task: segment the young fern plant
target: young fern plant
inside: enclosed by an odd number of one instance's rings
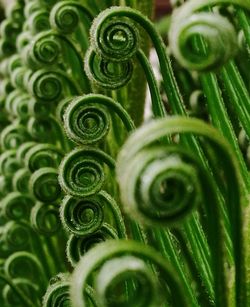
[[[0,95],[1,114],[0,159],[0,306],[70,306],[74,307],[111,306],[234,306],[245,307],[249,305],[248,197],[250,184],[249,169],[249,78],[246,67],[249,61],[249,18],[250,4],[248,0],[193,0],[172,2],[173,13],[162,38],[152,20],[153,1],[121,0],[62,0],[16,0],[0,27],[1,80]],[[159,85],[149,58],[149,45],[156,51],[161,78]],[[146,84],[149,89],[151,119],[143,124]]]

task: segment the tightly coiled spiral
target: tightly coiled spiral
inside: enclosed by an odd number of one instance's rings
[[[93,248],[97,245],[108,240],[114,239],[118,239],[120,237],[119,236],[116,231],[110,224],[104,223],[98,230],[94,232],[84,236],[80,236],[80,237],[74,235],[70,235],[69,240],[68,239],[66,250],[67,258],[73,267],[75,267],[80,260],[82,256],[84,256],[89,250]]]
[[[29,184],[31,193],[35,196],[37,200],[46,203],[51,203],[57,200],[61,195],[61,189],[58,180],[58,173],[57,169],[50,167],[43,167],[38,170],[34,172],[31,176]]]
[[[134,129],[134,125],[129,115],[123,107],[119,104],[110,98],[102,95],[94,94],[90,94],[80,97],[76,97],[68,106],[65,112],[64,117],[64,124],[68,137],[73,141],[78,144],[87,145],[93,144],[103,139],[107,134],[109,130],[110,124],[110,110],[114,111],[120,118],[129,132]]]
[[[30,45],[27,48],[25,52],[23,52],[24,61],[28,67],[34,70],[34,68],[42,68],[46,65],[48,67],[52,65],[63,68],[65,71],[67,68],[67,64],[70,65],[70,62],[67,63],[65,68],[65,56],[68,62],[67,53],[72,52],[72,55],[78,60],[80,65],[82,65],[81,50],[74,40],[61,34],[60,34],[53,30],[48,30],[50,31],[43,32],[37,35]],[[67,78],[69,74],[64,74],[64,77]],[[65,54],[65,49],[68,51]]]
[[[96,292],[96,297],[97,301],[100,306],[113,306],[117,304],[120,306],[132,306],[136,301],[136,306],[158,306],[166,302],[166,288],[162,288],[164,296],[160,293],[160,285],[156,275],[152,272],[151,268],[146,263],[151,262],[160,273],[161,283],[165,282],[169,288],[171,292],[175,293],[172,298],[174,306],[187,306],[180,283],[175,274],[174,271],[156,251],[149,247],[133,241],[117,241],[111,240],[111,241],[100,244],[88,252],[80,261],[76,267],[73,274],[70,287],[71,298],[73,307],[82,307],[87,306],[86,292],[82,290],[91,282]],[[125,290],[125,283],[133,282],[133,294],[131,299],[126,299],[126,295],[120,291]]]
[[[43,298],[43,302],[42,306],[45,307],[61,307],[70,306],[69,285],[69,277],[67,274],[63,274],[61,273],[54,277],[53,277],[47,290]]]
[[[57,233],[61,226],[58,209],[59,208],[55,205],[44,203],[37,202],[31,211],[30,218],[31,225],[36,232],[43,235],[49,236]]]
[[[123,220],[120,209],[115,201],[106,191],[101,191],[94,195],[80,199],[76,199],[70,196],[66,196],[63,201],[60,210],[60,215],[62,223],[65,229],[70,233],[76,236],[86,236],[91,234],[95,232],[101,228],[105,221],[111,222],[115,222],[119,236],[124,237],[126,236],[126,232]]]
[[[67,0],[69,1],[61,1],[55,5],[51,11],[50,15],[50,19],[51,27],[55,29],[59,32],[61,33],[68,34],[73,33],[77,27],[81,18],[81,13],[82,13],[88,18],[86,19],[90,21],[93,19],[93,15],[94,16],[89,7],[81,3],[76,3],[78,2]]]
[[[238,45],[236,31],[227,18],[215,13],[195,12],[210,5],[220,4],[221,1],[202,1],[192,0],[184,4],[174,12],[169,32],[169,41],[171,50],[174,55],[181,65],[188,69],[204,71],[214,69],[222,65],[235,55]],[[194,47],[194,43],[193,39],[199,36],[205,40],[205,48],[198,50]],[[239,5],[250,10],[250,5],[245,1],[240,1],[236,0],[232,1],[222,1],[223,4],[232,4]]]
[[[46,101],[50,101],[59,100],[61,96],[63,86],[61,80],[54,74],[53,73],[46,70],[42,70],[34,73],[31,77],[29,81],[29,88],[31,91],[31,93],[35,98]]]
[[[30,195],[24,195],[19,192],[12,192],[7,195],[1,202],[1,207],[3,216],[4,216],[9,220],[23,220],[27,219],[30,213],[31,208],[33,204],[32,198],[28,196]]]
[[[29,29],[32,35],[34,35],[36,34],[50,29],[49,17],[49,13],[45,10],[43,9],[39,9],[31,14],[28,18],[26,22],[27,22],[27,26]]]
[[[57,168],[59,165],[63,157],[63,153],[62,150],[51,144],[37,144],[37,145],[30,147],[30,149],[26,152],[24,160],[25,160],[25,165],[32,173],[37,170],[43,167],[52,167]]]
[[[66,193],[72,196],[79,198],[92,195],[100,191],[105,181],[105,175],[103,167],[103,163],[104,163],[113,170],[115,163],[112,158],[105,153],[99,149],[85,146],[87,147],[77,148],[65,156],[61,163],[59,170],[59,181],[62,188]]]
[[[39,34],[35,37],[35,39],[29,47],[29,51],[27,55],[26,61],[30,68],[38,67],[41,67],[47,65],[52,65],[58,63],[59,59],[59,56],[61,52],[61,45],[58,38],[56,34],[51,31],[46,31],[48,32],[43,32]]]
[[[93,23],[90,31],[91,43],[94,50],[103,58],[107,60],[120,62],[121,61],[126,61],[133,57],[137,51],[139,47],[139,37],[136,26],[134,24],[130,19],[123,16],[127,8],[122,8],[124,11],[120,11],[121,7],[113,7],[100,13]]]
[[[204,202],[203,193],[204,185],[209,186],[209,174],[205,175],[206,174],[199,160],[181,146],[166,144],[167,138],[179,133],[194,133],[206,137],[210,142],[219,143],[219,137],[215,131],[209,132],[216,135],[218,139],[214,140],[206,131],[212,128],[198,120],[173,117],[170,119],[157,120],[141,128],[128,139],[118,157],[117,164],[117,176],[121,192],[121,198],[124,205],[124,209],[130,214],[138,216],[142,222],[155,225],[166,225],[174,223],[183,217],[193,209],[195,205]]]
[[[155,224],[166,225],[174,223],[188,214],[201,200],[201,193],[199,169],[195,160],[184,151],[181,151],[176,147],[169,148],[169,150],[163,147],[150,148],[150,151],[142,150],[130,161],[120,185],[122,189],[121,195],[126,211],[132,215],[134,214],[140,218],[145,222]],[[124,196],[132,192],[133,197]]]
[[[85,71],[89,79],[96,85],[102,88],[109,89],[113,90],[118,89],[124,86],[131,80],[133,71],[133,65],[131,60],[123,61],[116,62],[108,60],[99,56],[92,48],[89,48],[85,56]]]
[[[70,290],[70,276],[64,273],[60,273],[54,277],[50,280],[50,284],[43,298],[43,302],[42,307],[64,307],[71,306],[70,295],[69,288]],[[98,307],[97,303],[95,299],[93,290],[92,288],[88,286],[85,290],[88,297],[90,306],[94,307]]]
[[[5,150],[12,149],[16,149],[23,143],[31,139],[26,129],[23,125],[16,123],[15,123],[8,126],[2,130],[0,139],[1,147]]]
[[[104,217],[104,205],[96,195],[90,196],[83,199],[76,199],[70,196],[66,196],[63,201],[60,211],[60,215],[62,223],[66,230],[73,234],[77,236],[83,236],[87,235],[96,231],[100,228],[103,223]]]
[[[126,211],[141,218],[142,222],[152,225],[166,225],[171,224],[171,215],[162,220],[157,210],[161,209],[165,211],[169,197],[164,188],[165,179],[168,179],[167,173],[162,176],[163,171],[161,157],[156,154],[157,159],[148,159],[156,149],[161,149],[167,153],[169,147],[166,143],[166,136],[191,133],[199,138],[212,170],[217,170],[219,164],[222,171],[220,181],[227,194],[227,206],[229,221],[232,228],[232,239],[235,262],[237,286],[236,292],[238,297],[244,297],[245,276],[244,271],[244,252],[242,239],[242,207],[241,192],[243,180],[240,174],[238,165],[234,155],[229,145],[215,129],[199,120],[181,117],[173,117],[168,119],[156,120],[143,127],[130,137],[118,157],[117,166],[117,175],[121,193],[121,199]],[[210,173],[199,160],[184,149],[179,150],[178,146],[172,146],[172,158],[178,153],[185,153],[184,160],[190,169],[190,160],[195,167],[195,171],[191,171],[186,191],[189,192],[196,189],[195,196],[201,198],[197,201],[202,202],[207,216],[206,220],[207,234],[213,262],[213,271],[215,282],[216,299],[220,300],[227,283],[224,264],[225,260],[223,241],[224,239],[216,190],[211,181]],[[191,197],[180,210],[179,218],[183,217],[193,205],[194,201]],[[177,187],[176,191],[185,181],[178,178],[181,174],[177,172],[177,181],[171,182]],[[193,178],[198,179],[199,186],[197,191],[197,185],[192,182]],[[163,196],[163,203],[153,197]],[[154,208],[158,201],[160,208]],[[174,220],[178,219],[178,215],[173,215]],[[172,209],[179,210],[170,206],[170,214]],[[175,165],[176,159],[170,164]],[[183,202],[177,202],[176,207]]]
[[[14,221],[10,221],[4,225],[3,236],[2,238],[4,242],[7,246],[9,251],[19,251],[26,250],[27,248],[30,244],[30,239],[31,235],[30,230],[26,225],[20,222]]]

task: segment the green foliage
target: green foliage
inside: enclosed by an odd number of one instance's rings
[[[172,1],[173,12],[157,25],[152,22],[154,1],[120,0],[61,0],[16,0],[0,26],[0,128],[0,306],[107,307],[124,306],[147,307],[164,306],[245,307],[249,305],[249,241],[250,143],[250,109],[249,50],[250,38],[250,0],[202,0]],[[145,103],[150,112],[150,119],[144,119]],[[153,67],[150,55],[153,50],[157,58]]]

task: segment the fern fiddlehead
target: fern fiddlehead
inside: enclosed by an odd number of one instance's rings
[[[81,91],[72,79],[64,73],[59,70],[51,72],[45,69],[42,69],[35,72],[31,77],[29,81],[28,88],[30,92],[33,96],[39,100],[51,102],[52,101],[58,101],[62,98],[63,86],[63,80],[67,82],[64,82],[69,85],[67,90],[73,94],[79,94]]]
[[[124,60],[121,62],[115,62],[105,59],[97,55],[94,50],[90,48],[86,54],[85,59],[85,70],[89,79],[93,81],[94,84],[102,88],[111,89],[117,89],[127,84],[130,80],[132,76],[133,68],[131,61]]]
[[[85,256],[81,260],[75,269],[70,289],[72,303],[74,307],[87,305],[86,293],[84,290],[94,270],[98,270],[98,274],[95,277],[94,286],[97,302],[102,305],[111,306],[114,302],[111,294],[115,295],[115,288],[121,286],[125,281],[134,280],[137,284],[139,289],[135,293],[134,301],[140,306],[148,304],[153,306],[161,301],[161,298],[156,287],[157,283],[157,279],[154,275],[150,268],[145,265],[145,261],[152,261],[152,265],[159,266],[161,273],[161,278],[166,282],[173,294],[173,299],[176,304],[186,305],[185,297],[182,293],[179,281],[174,275],[172,270],[161,257],[155,257],[156,255],[151,248],[132,241],[111,241],[98,245]],[[122,304],[127,307],[132,301],[126,301],[126,296],[118,296],[113,299],[118,300]],[[72,286],[74,282],[74,288]]]
[[[74,32],[80,20],[80,13],[82,12],[84,16],[86,16],[88,20],[92,20],[94,16],[93,12],[91,10],[87,5],[83,5],[82,3],[78,3],[74,1],[60,1],[62,2],[56,4],[53,8],[50,15],[50,20],[52,27],[53,28],[57,30],[59,32],[68,34]]]
[[[184,48],[193,48],[193,59],[195,67],[195,61],[200,65],[202,71],[202,65],[209,66],[214,64],[218,67],[216,58],[218,55],[218,60],[223,64],[233,57],[237,48],[237,40],[234,28],[226,18],[214,13],[196,13],[196,11],[216,5],[223,4],[232,4],[243,8],[249,10],[249,3],[246,1],[211,1],[199,2],[190,1],[179,8],[174,16],[172,26],[170,27],[172,52],[174,53],[180,62],[185,61],[185,56],[180,54],[188,50]],[[244,162],[229,118],[224,103],[218,84],[216,75],[212,73],[200,75],[201,82],[208,102],[208,108],[215,126],[221,130],[224,136],[228,138],[232,144],[240,162],[241,170],[244,175],[247,189],[249,188],[249,183],[246,166]],[[239,93],[245,100],[246,106],[241,109],[237,100],[233,99],[234,108],[236,109],[243,124],[246,125],[247,117],[244,112],[244,108],[248,108],[249,104],[248,98],[243,94],[244,86]],[[205,25],[202,29],[202,20],[199,20],[199,16],[205,16],[210,26],[207,31]],[[240,82],[234,67],[231,74],[235,84]],[[224,78],[228,89],[230,80],[224,73]],[[185,65],[192,69],[192,63],[188,64],[189,58]],[[231,47],[225,49],[225,45],[230,45]],[[224,45],[225,39],[229,41]],[[213,48],[218,48],[218,50],[213,50]],[[178,45],[180,41],[182,46]],[[225,19],[222,22],[221,18]],[[228,73],[230,66],[228,66]],[[189,19],[191,23],[189,25]],[[211,27],[211,21],[213,24]],[[185,40],[187,43],[185,46]],[[221,24],[225,26],[220,26]]]
[[[57,234],[61,226],[59,215],[58,208],[56,204],[46,203],[37,202],[33,207],[31,211],[30,217],[30,221],[31,225],[36,232],[43,235],[47,236]],[[51,192],[50,195],[52,194]]]
[[[59,198],[61,194],[61,190],[60,186],[58,182],[58,174],[57,169],[43,167],[33,173],[31,176],[29,184],[30,186],[30,190],[32,193],[36,198],[38,200],[45,203],[50,203],[55,201]]]
[[[207,7],[222,4],[229,5],[233,4],[249,10],[250,6],[249,2],[238,0],[232,1],[222,0],[220,1],[212,0],[206,1],[190,1],[181,6],[176,12],[173,17],[172,24],[169,34],[170,44],[173,53],[182,64],[190,69],[203,70],[218,66],[218,62],[222,65],[235,55],[235,50],[237,50],[237,42],[236,33],[234,28],[227,19],[218,14],[204,13],[205,12],[195,13],[197,11]],[[196,54],[193,52],[190,53],[190,39],[199,33],[206,41],[209,51],[205,55],[201,53]],[[225,46],[230,46],[230,48],[225,48]]]
[[[70,276],[67,274],[58,274],[58,275],[52,278],[49,286],[43,299],[43,307],[57,307],[65,306],[65,304],[71,304],[69,289],[70,285]],[[89,303],[92,304],[91,306],[97,307],[97,302],[96,302],[93,290],[90,286],[86,290],[89,299]]]
[[[104,59],[108,59],[112,61],[123,61],[130,58],[136,53],[139,47],[138,37],[136,29],[138,23],[145,30],[150,37],[158,54],[159,59],[166,92],[170,103],[174,113],[185,114],[183,106],[183,102],[178,89],[164,44],[160,36],[159,36],[150,20],[137,11],[126,7],[113,7],[102,12],[95,20],[92,25],[90,32],[92,45],[96,50]],[[102,35],[110,35],[109,40],[101,39]],[[116,30],[116,23],[118,28]],[[124,26],[124,31],[122,27],[122,26]]]
[[[70,196],[66,196],[61,207],[60,212],[62,223],[66,230],[72,234],[79,236],[85,236],[89,234],[93,233],[100,229],[103,224],[105,220],[108,221],[108,212],[112,213],[112,217],[111,222],[113,218],[121,236],[125,236],[125,229],[120,211],[117,205],[110,195],[103,191],[99,193],[82,199],[75,199]]]
[[[110,109],[119,116],[127,130],[129,132],[134,129],[134,125],[130,117],[121,105],[112,100],[112,99],[102,95],[89,94],[82,97],[76,97],[68,107],[65,111],[64,116],[64,122],[66,131],[69,138],[78,144],[82,144],[85,145],[89,144],[93,144],[99,141],[105,137],[108,132],[110,124]]]
[[[50,27],[49,18],[49,14],[46,9],[41,9],[39,8],[38,10],[31,13],[27,13],[28,17],[27,21],[26,19],[27,27],[33,36],[34,35],[40,32],[48,30]]]
[[[12,192],[7,195],[1,202],[2,213],[7,219],[12,220],[18,220],[27,219],[29,215],[33,202],[29,195],[23,195],[22,193],[18,192]]]
[[[66,274],[60,274],[54,277],[53,277],[47,290],[43,298],[43,307],[54,307],[59,306],[57,307],[65,306],[65,304],[70,304],[69,289],[69,280],[68,282],[69,276]]]
[[[28,147],[28,149],[25,154],[24,159],[26,167],[32,172],[33,172],[43,167],[53,167],[55,168],[59,166],[60,162],[63,157],[63,151],[59,149],[55,146],[51,144],[32,144],[27,143],[26,147]]]
[[[234,252],[236,271],[236,278],[241,285],[236,290],[237,303],[244,305],[245,299],[243,290],[245,283],[244,269],[241,264],[244,259],[244,253],[243,242],[238,240],[240,236],[242,239],[242,232],[240,187],[239,182],[236,190],[235,187],[239,179],[239,174],[233,156],[226,144],[221,142],[220,136],[216,134],[213,129],[196,120],[178,118],[164,119],[150,123],[150,129],[146,126],[130,137],[120,154],[118,158],[117,175],[121,190],[121,198],[130,214],[138,214],[144,222],[152,224],[157,223],[163,223],[161,219],[161,210],[170,210],[170,215],[173,209],[178,210],[179,206],[182,202],[177,202],[177,208],[167,205],[169,198],[168,192],[164,190],[164,185],[170,189],[170,200],[176,199],[173,193],[176,190],[169,184],[168,180],[172,170],[169,164],[174,168],[178,160],[174,154],[175,146],[172,147],[173,153],[170,146],[170,156],[171,162],[164,160],[162,153],[158,154],[153,145],[155,142],[160,150],[165,150],[159,144],[159,140],[164,140],[165,135],[172,134],[190,132],[209,138],[219,152],[223,153],[225,163],[229,163],[223,168],[227,173],[227,186],[228,193],[233,190],[234,195],[228,197],[230,200],[236,196],[237,209],[233,209],[235,205],[234,201],[228,204],[228,212],[232,229],[232,239],[234,248]],[[222,240],[221,231],[219,212],[215,207],[211,210],[211,203],[214,203],[216,193],[212,197],[213,186],[210,181],[209,176],[205,180],[204,173],[204,169],[201,173],[203,178],[197,181],[197,177],[193,177],[196,172],[192,169],[189,180],[177,181],[177,189],[181,188],[186,181],[188,194],[182,192],[180,195],[187,196],[187,201],[195,188],[196,194],[202,191],[204,187],[210,191],[210,195],[214,200],[210,200],[205,206],[208,217],[212,214],[211,219],[214,214],[218,215],[217,220],[218,224],[208,225],[208,237],[213,259],[213,271],[215,280],[216,302],[222,305],[226,303],[226,297],[223,297],[223,291],[220,287],[226,288],[225,273],[218,274],[217,264],[223,269],[223,260],[219,265],[218,256],[223,254]],[[207,183],[197,189],[196,183],[192,188],[189,184],[193,183],[193,178],[195,178],[195,182],[202,182],[204,179]],[[178,180],[178,167],[173,178]],[[131,167],[132,174],[127,167],[128,163]],[[203,191],[202,195],[208,195],[208,192]],[[167,146],[164,153],[168,156]],[[238,239],[234,238],[236,233],[238,233]],[[127,172],[123,171],[126,164]],[[137,139],[144,140],[139,143]],[[154,157],[158,157],[155,163]],[[201,202],[207,202],[204,198]],[[186,155],[185,162],[188,162]],[[138,162],[133,165],[133,161]],[[125,177],[129,174],[129,179]],[[155,207],[150,207],[153,203]],[[201,199],[197,200],[200,204]],[[186,173],[183,174],[185,179]],[[192,200],[192,204],[196,201]],[[149,151],[146,151],[147,146]],[[219,254],[216,253],[220,250]]]
[[[244,30],[246,45],[248,41],[248,1],[232,1],[233,6],[227,10],[211,6],[226,6],[230,0],[179,1],[170,30],[176,37],[170,37],[171,52],[173,43],[180,41],[182,62],[188,69],[180,68],[169,52],[154,26],[138,9],[149,15],[152,0],[141,2],[136,0],[102,1],[97,0],[80,2],[74,1],[16,0],[16,4],[6,13],[7,19],[1,26],[0,61],[0,125],[1,129],[0,168],[0,260],[1,282],[0,305],[40,306],[42,293],[46,293],[42,306],[82,305],[87,306],[154,306],[158,305],[185,306],[227,306],[233,304],[246,307],[243,234],[241,228],[241,207],[248,190],[248,173],[235,138],[241,129],[246,131],[241,146],[246,161],[248,148],[248,117],[249,101],[246,51],[243,59],[227,62],[235,54],[237,45],[235,30]],[[163,80],[161,88],[168,95],[162,98],[147,55],[146,36],[150,37],[158,54]],[[163,119],[133,132],[142,121],[144,78],[148,81],[151,97],[153,116]],[[232,151],[216,131],[189,119],[165,119],[167,113],[203,117],[219,128],[233,146],[241,167],[240,173]],[[206,72],[221,64],[226,64],[216,73]],[[58,273],[74,269],[73,277]],[[128,237],[146,244],[119,240]],[[222,59],[220,53],[223,43],[230,47],[226,48]],[[91,21],[99,13],[91,27],[91,41],[88,36]],[[154,246],[164,258],[144,244]],[[120,154],[120,148],[129,133],[129,138]],[[115,167],[117,172],[119,187],[115,181]],[[218,19],[221,24],[220,30],[215,23]],[[91,86],[85,75],[85,71],[92,82]],[[53,275],[50,285],[46,292],[46,286]],[[84,95],[92,90],[97,94]],[[38,272],[44,267],[44,276]],[[119,204],[121,199],[123,206],[120,211]],[[191,72],[200,68],[201,73]],[[217,12],[213,17],[209,11]],[[114,163],[118,153],[118,163]],[[235,135],[230,124],[231,119]]]
[[[21,145],[24,142],[29,140],[29,135],[26,129],[23,125],[19,124],[13,124],[8,126],[2,131],[0,140],[1,146],[4,149],[14,149]]]
[[[104,223],[98,230],[94,232],[87,235],[78,237],[74,235],[70,235],[70,236],[67,242],[66,253],[68,261],[71,263],[72,267],[74,267],[78,264],[82,257],[97,245],[108,240],[115,239],[119,239],[119,236],[117,232],[110,224]]]
[[[70,195],[78,197],[82,197],[92,195],[100,191],[104,183],[105,176],[102,164],[103,163],[107,164],[111,169],[114,168],[115,164],[114,160],[104,152],[98,149],[89,147],[85,147],[81,148],[78,148],[66,155],[62,162],[60,166],[59,173],[59,178],[60,184],[64,191]]]

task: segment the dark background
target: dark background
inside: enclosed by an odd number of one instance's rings
[[[160,17],[167,13],[171,10],[171,6],[170,5],[169,0],[156,0],[156,17]]]

